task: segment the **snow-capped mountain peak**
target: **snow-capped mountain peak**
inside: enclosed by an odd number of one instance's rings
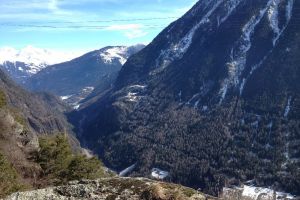
[[[27,46],[20,50],[10,47],[6,47],[0,48],[0,67],[15,80],[20,83],[22,83],[29,77],[37,73],[43,69],[50,65],[56,64],[68,61],[82,54],[79,52],[69,52],[49,50],[38,48],[31,46]]]
[[[142,49],[146,45],[140,44],[136,44],[138,45],[128,46],[119,46],[107,47],[103,49],[100,50],[100,58],[107,64],[111,64],[115,61],[119,61],[121,65],[124,65],[129,57],[131,56],[133,52],[136,52]]]
[[[0,65],[4,65],[4,64],[9,62],[12,63],[20,62],[26,64],[30,69],[29,68],[29,73],[34,74],[36,73],[46,66],[55,64],[70,60],[80,55],[77,53],[69,52],[55,51],[37,48],[32,46],[26,46],[26,47],[20,50],[15,49],[11,47],[6,47],[0,48]]]
[[[142,49],[145,45],[136,45],[128,47],[120,46],[110,46],[89,52],[81,56],[70,61],[50,66],[27,79],[24,84],[29,89],[36,91],[47,91],[57,95],[63,100],[76,109],[80,104],[80,102],[90,95],[96,95],[100,92],[105,90],[111,87],[123,65],[129,57]]]
[[[100,53],[100,57],[102,58],[105,63],[111,63],[116,59],[123,65],[127,61],[128,57],[127,53],[128,47],[122,46],[118,46],[120,47],[116,47],[108,48],[104,51]]]

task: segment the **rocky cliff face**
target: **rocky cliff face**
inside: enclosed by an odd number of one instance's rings
[[[168,183],[164,183],[142,178],[109,178],[93,181],[75,181],[66,186],[56,187],[33,191],[16,193],[4,199],[7,200],[27,200],[38,199],[65,200],[69,199],[78,200],[112,200],[116,199],[137,200],[216,200],[218,199],[203,194],[192,189],[177,185]]]
[[[300,100],[299,67],[300,31],[298,11],[300,4],[299,0],[201,0],[186,14],[163,31],[144,49],[130,58],[122,69],[113,88],[92,102],[88,103],[73,116],[81,140],[102,156],[108,166],[120,170],[137,163],[133,175],[149,176],[151,169],[156,167],[169,172],[171,180],[202,189],[211,194],[216,194],[226,185],[237,184],[253,179],[258,186],[270,186],[297,194],[300,190],[300,152],[298,147],[300,143],[299,116]]]

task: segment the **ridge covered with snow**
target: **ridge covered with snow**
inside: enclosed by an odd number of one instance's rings
[[[115,61],[121,62],[119,63],[122,65],[124,65],[129,57],[131,56],[133,49],[141,49],[145,46],[141,44],[136,44],[138,45],[130,46],[119,46],[107,47],[100,51],[100,58],[107,64],[111,64]]]
[[[27,69],[23,69],[22,67],[18,67],[18,70],[27,72],[30,74],[34,74],[38,72],[42,69],[49,65],[57,64],[63,62],[68,61],[80,55],[80,53],[68,52],[50,50],[42,49],[31,46],[28,46],[20,50],[10,47],[4,47],[0,48],[0,65],[6,65],[9,63],[14,63],[15,67],[17,62],[23,63],[25,64]]]
[[[120,47],[114,47],[106,49],[105,51],[100,53],[100,57],[102,58],[104,62],[109,64],[111,63],[116,59],[123,65],[124,65],[128,58],[127,53],[128,47],[122,46]]]

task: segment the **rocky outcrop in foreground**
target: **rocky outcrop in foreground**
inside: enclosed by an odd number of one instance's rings
[[[217,199],[198,192],[192,189],[169,183],[159,182],[143,178],[117,178],[108,178],[92,181],[87,180],[71,182],[69,185],[57,187],[53,187],[39,190],[15,193],[6,198],[5,200],[34,200],[38,199],[47,200],[88,200],[112,200],[116,199],[127,200],[194,200],[215,200]]]

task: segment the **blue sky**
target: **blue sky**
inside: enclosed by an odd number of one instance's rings
[[[19,49],[29,45],[41,48],[64,50],[85,50],[98,49],[104,46],[111,45],[129,45],[139,43],[148,43],[165,27],[170,23],[185,13],[197,0],[0,0],[0,47],[7,46],[13,47]]]

